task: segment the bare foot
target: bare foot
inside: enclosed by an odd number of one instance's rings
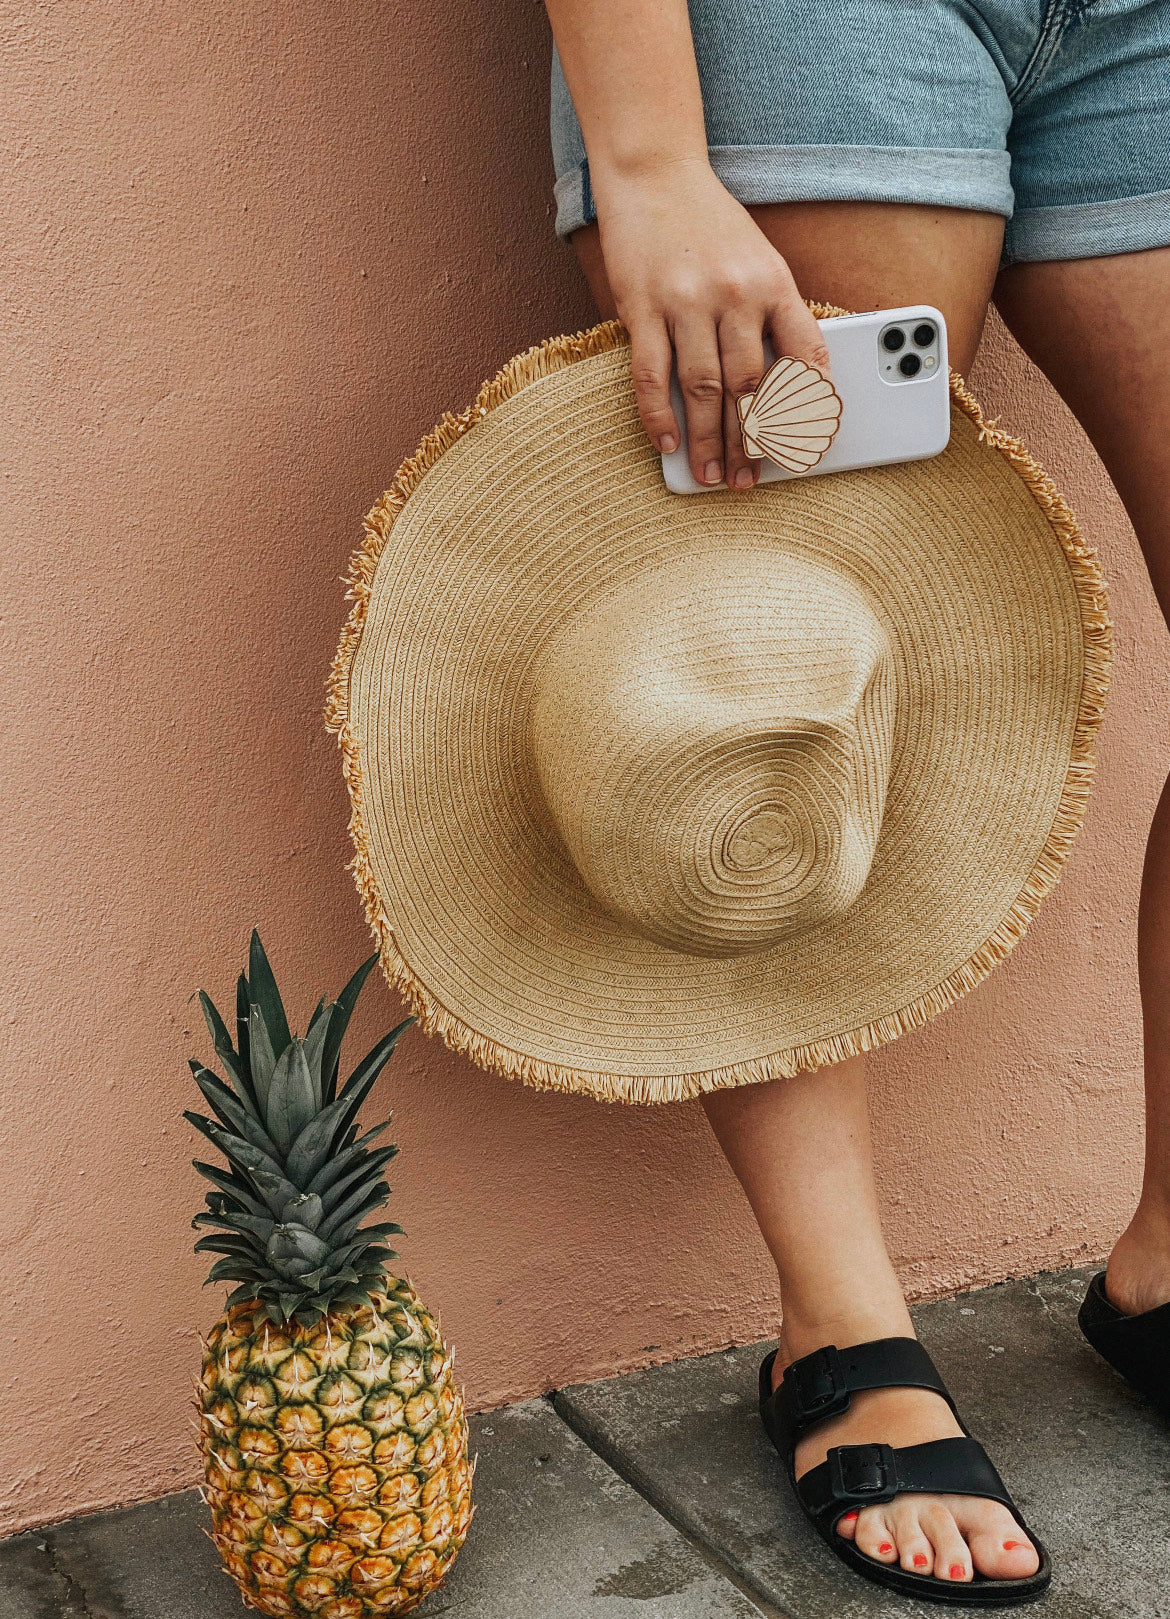
[[[913,1493],[844,1516],[836,1530],[881,1564],[897,1564],[911,1572],[959,1582],[972,1580],[974,1570],[986,1577],[1008,1579],[1029,1577],[1040,1567],[1038,1553],[1006,1507],[986,1498]],[[838,1445],[885,1443],[900,1447],[963,1434],[945,1400],[927,1389],[896,1388],[865,1391],[854,1395],[849,1411],[822,1423],[796,1446],[795,1464],[798,1477],[825,1460],[829,1449]],[[783,1371],[785,1350],[782,1342],[773,1377],[778,1385]]]
[[[1137,1315],[1170,1302],[1170,1214],[1140,1206],[1128,1228],[1119,1238],[1109,1258],[1106,1274],[1105,1295],[1113,1305],[1127,1315]]]

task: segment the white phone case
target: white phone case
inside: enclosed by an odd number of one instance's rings
[[[832,443],[819,462],[806,473],[790,473],[765,458],[760,464],[760,483],[928,458],[942,452],[950,438],[950,403],[945,320],[932,306],[918,305],[820,320],[829,354],[832,381],[843,403],[840,426]],[[928,375],[891,381],[899,357],[882,349],[879,335],[894,322],[932,321],[938,329],[937,362]],[[664,479],[671,492],[682,494],[717,492],[694,479],[688,465],[684,410],[677,375],[672,375],[672,401],[684,438],[678,449],[662,458]],[[770,344],[765,340],[765,361],[769,366],[776,356]]]

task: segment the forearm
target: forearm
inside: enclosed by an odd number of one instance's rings
[[[702,102],[686,0],[545,0],[565,75],[585,140],[594,191],[603,213],[608,192],[621,184],[674,163],[708,159]]]
[[[719,181],[709,161],[701,89],[686,0],[545,0],[567,82],[584,138],[609,293],[631,339],[631,373],[643,426],[664,455],[678,447],[679,429],[670,393],[672,357],[685,403],[690,467],[700,483],[749,487],[757,477],[739,432],[734,400],[757,385],[764,368],[763,332],[768,329],[777,352],[796,356],[827,369],[823,338],[782,260],[744,208]]]

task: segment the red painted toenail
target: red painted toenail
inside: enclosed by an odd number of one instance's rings
[[[859,1513],[856,1509],[843,1515],[842,1522],[852,1522],[858,1519]]]
[[[926,1567],[929,1560],[925,1554],[918,1553],[914,1556],[913,1561],[916,1567]]]
[[[1019,1547],[1023,1544],[1015,1540],[1008,1540],[1003,1543],[1003,1548],[1010,1551]]]
[[[893,1544],[887,1541],[880,1544],[879,1547],[879,1552],[885,1554],[890,1553],[893,1549]]]
[[[951,1564],[949,1571],[951,1578],[955,1579],[959,1579],[963,1577],[964,1571],[963,1566],[958,1564]]]

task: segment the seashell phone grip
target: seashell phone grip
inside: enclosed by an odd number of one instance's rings
[[[760,464],[760,483],[928,458],[941,452],[950,440],[950,402],[945,319],[934,306],[919,305],[820,320],[830,359],[830,377],[794,356],[778,356],[765,341],[767,368],[758,388],[736,400],[745,453]],[[672,401],[684,437],[678,449],[661,459],[666,487],[676,493],[732,494],[723,485],[718,488],[698,484],[688,466],[683,402],[676,376],[672,378]]]

